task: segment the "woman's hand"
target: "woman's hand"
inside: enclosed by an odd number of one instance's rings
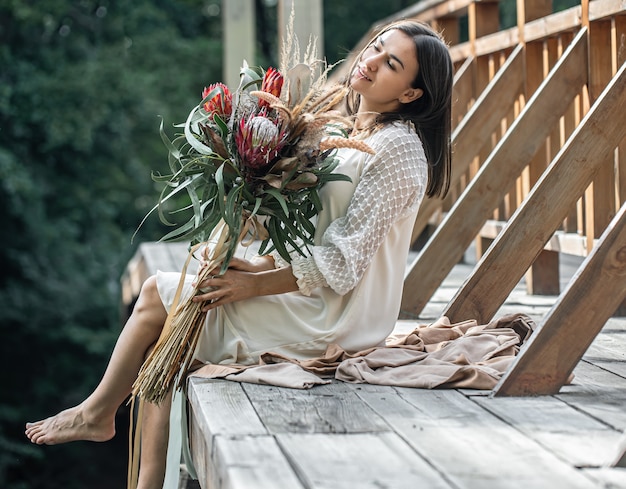
[[[265,271],[274,269],[274,260],[272,256],[268,255],[258,255],[249,260],[241,259],[243,258],[233,257],[230,262],[229,267],[235,269],[244,271],[255,272]],[[204,269],[209,266],[210,261],[207,257],[206,249],[201,252],[199,261],[198,274]],[[218,275],[221,267],[221,263],[213,264],[211,272],[214,275]]]
[[[207,291],[197,295],[193,298],[194,302],[207,302],[201,310],[206,311],[222,305],[262,295],[258,285],[260,279],[258,274],[274,269],[274,259],[270,256],[257,256],[248,261],[241,258],[233,257],[225,273],[220,276],[219,274],[221,263],[214,267],[207,279],[198,284],[198,289]],[[200,269],[206,268],[208,264],[203,259],[200,263]]]
[[[274,269],[274,262],[272,256],[259,256],[249,260],[234,257],[230,262],[228,270],[222,275],[214,275],[198,284],[198,289],[207,289],[207,292],[198,294],[193,298],[193,302],[205,302],[202,311],[208,311],[221,305],[258,296],[274,294],[297,290],[297,286],[290,267],[279,269]],[[219,273],[219,266],[214,271]]]
[[[194,302],[205,302],[202,308],[203,311],[207,311],[221,305],[236,301],[250,298],[258,295],[258,277],[254,272],[239,269],[231,266],[223,275],[210,275],[209,278],[198,284],[198,288],[207,292],[197,294],[193,299]]]

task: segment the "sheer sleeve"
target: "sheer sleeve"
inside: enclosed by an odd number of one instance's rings
[[[393,124],[378,131],[367,142],[375,149],[376,154],[368,157],[345,216],[337,219],[330,224],[323,236],[321,245],[312,248],[310,257],[295,256],[292,261],[293,272],[297,279],[300,291],[308,296],[314,287],[329,286],[340,295],[346,294],[356,286],[395,221],[406,213],[414,211],[421,203],[427,183],[427,166],[423,148],[418,136],[405,125]]]

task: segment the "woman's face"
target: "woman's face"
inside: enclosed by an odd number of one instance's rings
[[[418,71],[418,62],[415,44],[411,38],[400,30],[392,29],[382,34],[371,43],[364,51],[351,76],[350,83],[353,90],[361,95],[360,112],[375,112],[379,113],[396,111],[402,103],[408,103],[420,97],[423,93],[421,89],[412,88],[412,83],[416,79]]]

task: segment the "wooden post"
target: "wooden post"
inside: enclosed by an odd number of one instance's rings
[[[322,0],[279,0],[278,5],[278,36],[279,46],[281,46],[286,35],[286,31],[292,11],[294,12],[294,17],[293,32],[298,39],[300,52],[303,57],[310,40],[314,44],[318,59],[323,59],[324,54],[323,43],[323,13]]]
[[[591,250],[595,239],[599,237],[615,214],[614,154],[610,154],[602,164],[593,182],[586,192],[585,221],[586,225],[587,249]],[[612,64],[611,20],[595,21],[590,24],[589,39],[590,50],[589,55],[589,92],[590,104],[595,101],[613,75]]]
[[[518,0],[517,4],[518,20],[518,27],[520,39],[526,46],[526,99],[530,98],[534,92],[541,84],[550,71],[550,66],[548,60],[548,46],[546,42],[525,43],[525,23],[549,15],[552,11],[552,1],[534,0]],[[558,252],[543,250],[526,273],[526,288],[528,293],[532,295],[558,295],[560,290],[559,269],[559,259]],[[527,180],[524,186],[529,189],[537,182],[545,170],[550,160],[546,151],[539,151],[533,158],[528,167],[528,171],[523,174]]]
[[[223,78],[224,83],[231,89],[236,89],[239,84],[239,72],[244,60],[253,66],[255,62],[255,23],[254,0],[222,0],[223,16],[223,47],[224,51]]]

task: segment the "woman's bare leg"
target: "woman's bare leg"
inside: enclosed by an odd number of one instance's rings
[[[104,441],[111,439],[115,433],[114,421],[117,410],[130,393],[134,382],[148,350],[158,339],[167,316],[156,287],[156,277],[151,277],[145,282],[133,311],[118,339],[103,377],[93,393],[79,405],[61,412],[54,416],[34,423],[26,423],[26,434],[33,443],[50,445],[79,440]]]
[[[164,483],[169,435],[169,426],[172,395],[171,390],[160,405],[144,402],[143,419],[141,433],[141,446],[138,483],[137,489],[161,489]]]

